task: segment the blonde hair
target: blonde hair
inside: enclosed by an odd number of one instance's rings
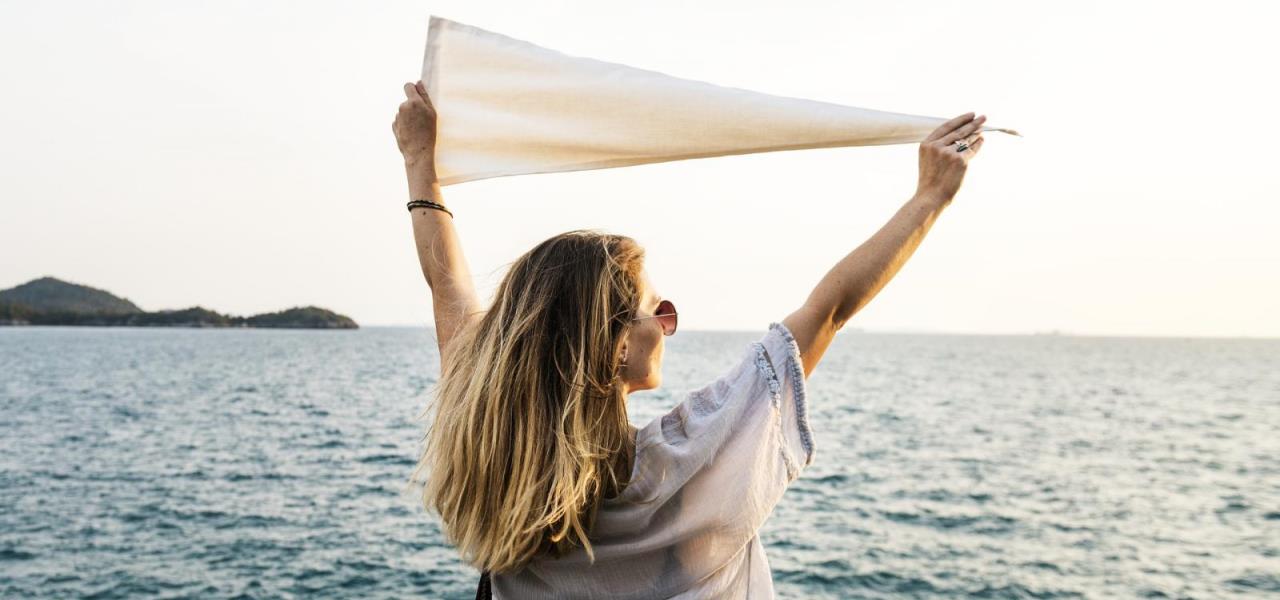
[[[577,229],[550,238],[514,261],[499,286],[491,309],[460,330],[449,344],[433,399],[435,415],[412,480],[426,474],[422,498],[424,506],[440,514],[446,537],[474,567],[493,572],[517,570],[542,551],[557,556],[580,544],[594,560],[588,533],[603,499],[620,494],[630,476],[632,440],[619,368],[621,349],[639,304],[643,249],[629,237]]]

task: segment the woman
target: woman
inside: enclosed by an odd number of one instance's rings
[[[502,598],[773,598],[771,575],[757,533],[787,486],[812,459],[813,445],[806,417],[806,383],[838,330],[892,279],[958,190],[969,162],[982,146],[981,118],[967,112],[936,128],[920,146],[917,193],[877,233],[837,263],[816,286],[804,304],[747,347],[736,366],[639,431],[627,422],[627,394],[660,386],[664,336],[676,332],[675,304],[659,296],[643,264],[643,251],[631,238],[592,231],[569,231],[542,242],[510,265],[487,311],[480,303],[434,171],[435,113],[422,82],[408,85],[393,128],[406,165],[417,254],[432,294],[442,371],[435,398],[436,413],[414,479],[425,474],[424,505],[440,514],[445,534],[467,561],[491,576],[493,595]]]

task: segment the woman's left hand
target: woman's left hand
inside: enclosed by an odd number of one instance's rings
[[[426,170],[434,176],[434,168],[437,116],[423,83],[420,81],[416,83],[406,83],[403,88],[407,98],[399,107],[398,113],[393,124],[393,130],[400,150],[408,167]]]

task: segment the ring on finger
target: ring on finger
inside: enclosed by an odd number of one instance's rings
[[[964,138],[958,139],[951,143],[957,147],[956,152],[963,152],[971,148],[974,142],[978,139],[982,132],[976,132]]]

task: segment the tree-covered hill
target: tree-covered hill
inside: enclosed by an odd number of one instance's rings
[[[357,328],[356,323],[350,318],[319,307],[308,306],[291,308],[283,311],[259,314],[244,319],[245,323],[251,327],[273,328],[280,327],[295,327],[302,326],[314,328]]]
[[[100,289],[67,282],[51,277],[42,277],[6,290],[0,290],[0,303],[23,305],[35,310],[50,312],[64,312],[114,314],[127,314],[144,312],[140,308],[130,301]]]

